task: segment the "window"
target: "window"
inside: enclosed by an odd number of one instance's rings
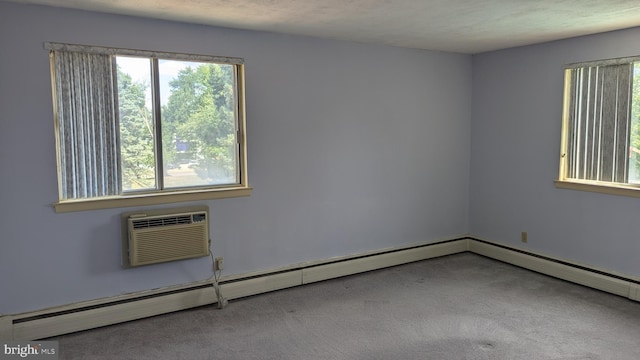
[[[640,137],[640,57],[568,65],[565,71],[565,88],[563,118],[563,128],[559,179],[556,183],[558,187],[570,188],[623,195],[640,196]]]
[[[71,211],[100,208],[141,205],[249,195],[251,189],[247,185],[243,74],[243,60],[238,58],[218,57],[47,43],[46,47],[50,50],[58,161],[60,201],[54,205],[57,211]]]

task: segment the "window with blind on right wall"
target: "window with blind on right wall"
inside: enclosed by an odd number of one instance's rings
[[[556,187],[640,197],[640,57],[633,57],[574,64],[565,66],[565,79],[559,177],[556,183]]]

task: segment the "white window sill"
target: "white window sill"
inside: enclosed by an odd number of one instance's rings
[[[148,194],[142,194],[107,197],[91,199],[79,199],[59,201],[53,204],[56,212],[61,213],[113,208],[153,205],[193,201],[207,200],[228,198],[250,196],[253,189],[247,186],[239,186],[232,188],[186,190]]]
[[[554,183],[557,188],[592,192],[614,195],[633,197],[640,197],[640,186],[617,184],[605,182],[589,181],[583,181],[574,179],[568,180],[555,180]]]

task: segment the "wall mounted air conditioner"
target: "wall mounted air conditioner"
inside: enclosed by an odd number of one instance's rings
[[[145,214],[132,214],[127,217],[128,239],[128,258],[130,266],[138,266],[197,257],[209,256],[209,246],[208,211],[196,211],[194,212],[183,212],[149,216]]]

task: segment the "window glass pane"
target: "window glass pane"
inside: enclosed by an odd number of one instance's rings
[[[159,60],[159,74],[164,182],[166,188],[229,184],[239,183],[238,168],[238,149],[236,135],[236,99],[234,65],[166,60]]]
[[[151,189],[156,188],[155,169],[154,134],[154,126],[151,96],[151,59],[116,56],[116,60],[118,71],[117,77],[118,87],[118,101],[123,181],[123,191]]]
[[[631,107],[631,131],[630,138],[629,161],[629,183],[640,184],[640,63],[634,63],[633,70],[633,81]]]

